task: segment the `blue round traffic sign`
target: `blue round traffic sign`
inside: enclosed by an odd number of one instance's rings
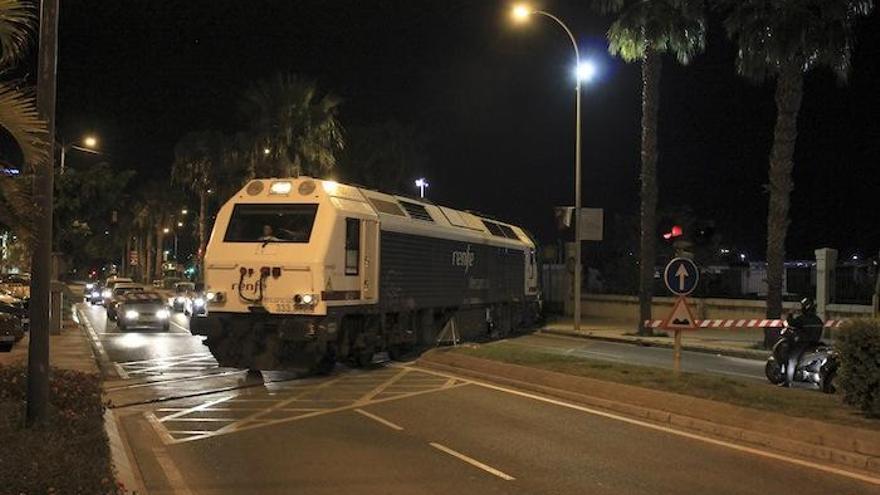
[[[692,260],[685,258],[675,258],[668,263],[664,272],[664,281],[668,289],[673,293],[679,296],[685,296],[693,292],[696,287],[699,280],[699,271],[696,265]]]

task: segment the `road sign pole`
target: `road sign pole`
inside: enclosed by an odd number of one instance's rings
[[[676,375],[680,374],[681,368],[681,330],[677,329],[674,332],[674,366],[673,368]]]

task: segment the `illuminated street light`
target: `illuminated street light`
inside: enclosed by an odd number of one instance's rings
[[[529,6],[522,4],[518,4],[513,7],[511,14],[514,21],[521,23],[527,21],[530,14],[532,14],[532,10]]]
[[[89,148],[96,148],[97,144],[97,138],[93,136],[88,136],[86,137],[85,137],[83,143],[84,141],[85,146]]]
[[[271,152],[270,148],[264,148],[263,152],[265,156],[266,155],[269,155]]]
[[[179,227],[183,227],[184,223],[183,225],[183,222],[178,222],[177,225]]]
[[[63,174],[66,169],[66,155],[69,150],[75,150],[100,155],[104,154],[97,150],[98,140],[95,136],[90,135],[83,138],[82,145],[78,145],[75,143],[71,143],[65,144],[62,140],[60,143],[61,147],[60,166],[60,173]]]
[[[415,185],[420,191],[420,197],[423,198],[425,197],[425,189],[429,187],[429,184],[425,178],[420,178],[415,181]]]
[[[587,60],[582,63],[576,38],[566,24],[560,19],[551,13],[540,10],[535,10],[524,4],[518,4],[513,7],[511,13],[513,20],[519,24],[524,24],[533,15],[539,15],[549,18],[564,30],[571,42],[574,53],[576,83],[575,88],[576,92],[575,159],[575,199],[574,220],[575,226],[574,281],[574,330],[578,332],[580,328],[581,312],[581,279],[582,275],[581,250],[581,211],[582,207],[581,188],[581,84],[592,80],[596,74],[596,66]]]
[[[181,210],[181,214],[183,215],[187,215],[188,213],[188,209],[185,208]]]
[[[168,228],[164,228],[163,231],[164,234],[168,234],[170,231],[170,229]]]

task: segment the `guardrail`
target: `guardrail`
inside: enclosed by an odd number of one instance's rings
[[[782,328],[785,324],[785,320],[777,319],[741,319],[737,320],[727,319],[720,319],[710,320],[695,320],[695,324],[697,328]],[[645,320],[645,327],[652,328],[659,328],[664,324],[665,320]],[[827,320],[824,324],[824,328],[837,328],[846,320]]]

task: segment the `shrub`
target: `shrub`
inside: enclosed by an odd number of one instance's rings
[[[880,417],[880,320],[874,319],[856,319],[846,323],[841,327],[837,342],[841,360],[838,385],[842,389],[844,401],[859,408],[869,417]]]
[[[26,396],[26,369],[22,366],[0,366],[0,481],[0,494],[40,494],[51,493],[100,495],[123,493],[114,480],[108,441],[104,428],[100,378],[95,375],[72,371],[52,369],[50,373],[50,407],[47,423],[36,428],[24,428]]]

